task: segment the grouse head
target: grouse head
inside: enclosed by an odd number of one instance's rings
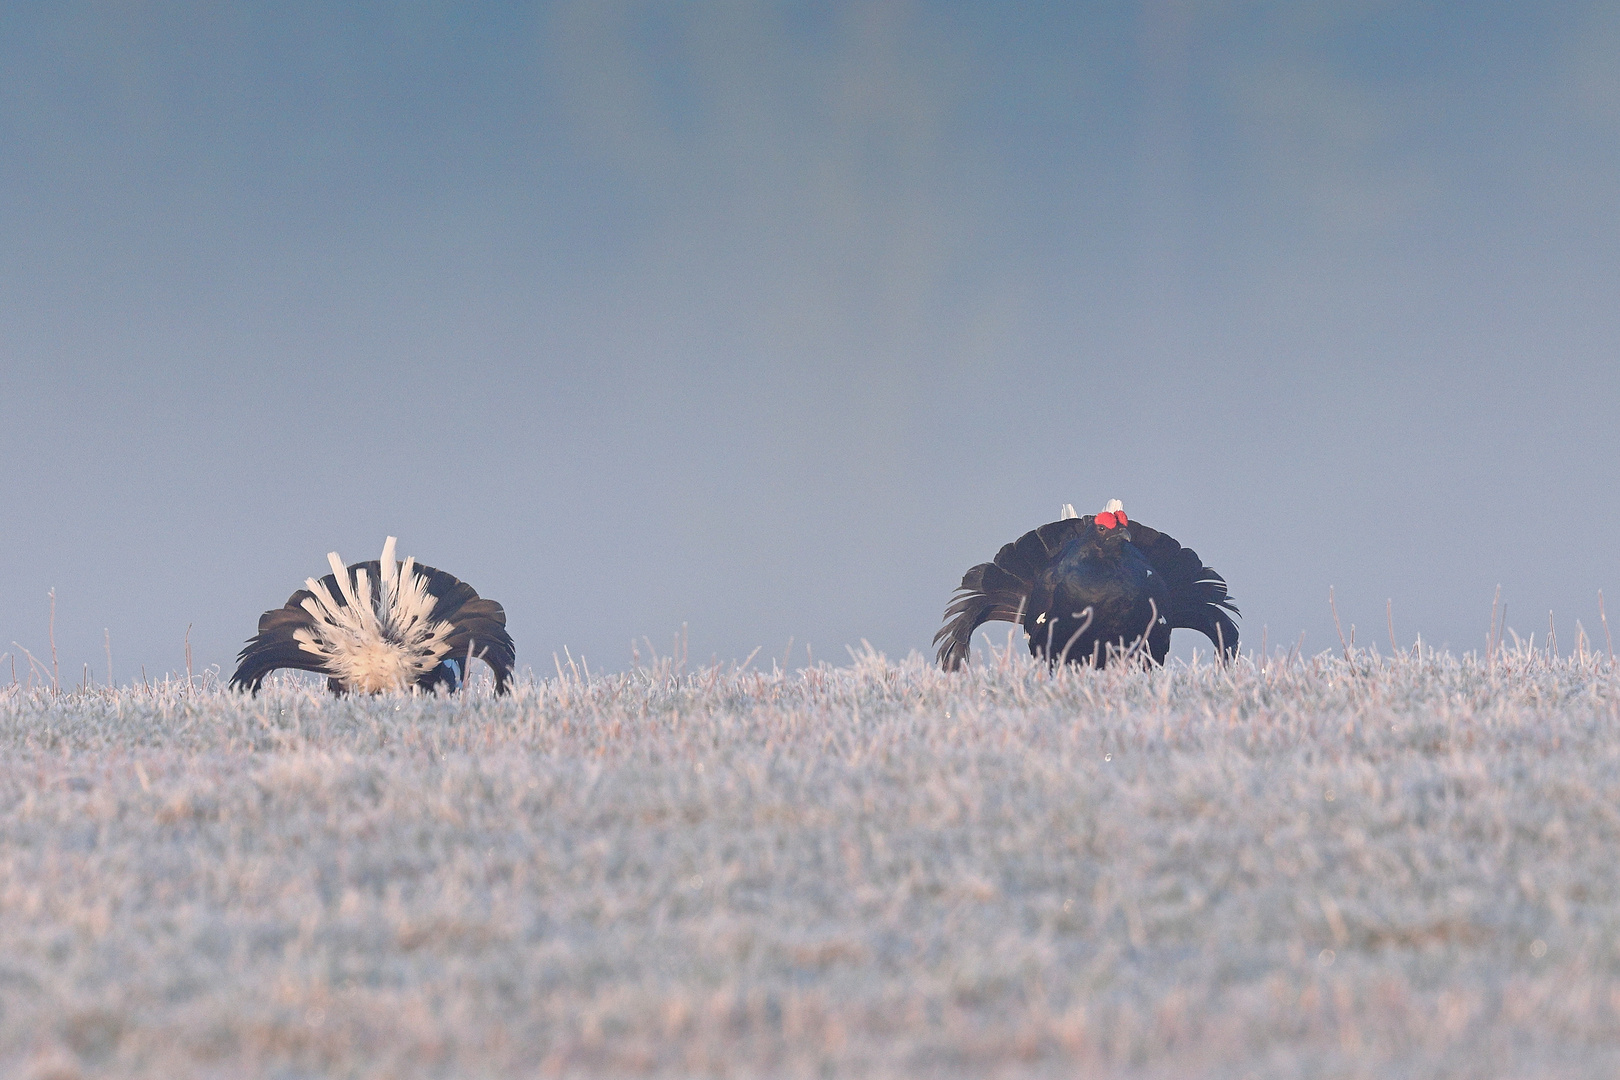
[[[1084,538],[1087,547],[1091,547],[1106,555],[1117,555],[1132,538],[1129,528],[1129,520],[1120,501],[1116,499],[1109,502],[1104,510],[1095,515],[1089,534]]]

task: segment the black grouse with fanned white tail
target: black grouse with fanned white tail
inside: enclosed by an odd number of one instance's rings
[[[388,537],[380,559],[344,566],[336,551],[327,556],[333,572],[318,580],[312,578],[281,607],[263,613],[256,634],[241,652],[230,686],[257,692],[267,675],[277,669],[296,669],[326,675],[333,693],[375,693],[458,688],[467,677],[469,660],[482,659],[494,673],[496,693],[507,692],[516,655],[503,608],[451,574],[407,559],[395,562],[395,537]]]
[[[1111,661],[1144,657],[1161,664],[1168,653],[1172,629],[1188,628],[1205,634],[1225,658],[1235,654],[1240,636],[1224,578],[1170,536],[1129,520],[1118,500],[1112,500],[1101,514],[1080,517],[1067,505],[1060,520],[1041,526],[1002,548],[993,561],[972,567],[964,576],[935,640],[941,666],[954,671],[968,660],[973,632],[988,620],[1020,622],[1028,636],[1031,654],[1051,661],[1103,665]]]

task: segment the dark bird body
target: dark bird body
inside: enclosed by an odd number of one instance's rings
[[[333,693],[456,689],[466,677],[469,659],[485,660],[495,677],[497,694],[508,690],[516,649],[507,631],[503,607],[449,573],[408,560],[394,561],[394,538],[389,537],[381,559],[343,566],[335,552],[328,556],[333,572],[318,580],[312,578],[282,606],[262,614],[257,633],[241,651],[230,685],[256,693],[269,673],[278,669],[302,670],[326,675]]]
[[[965,574],[935,641],[941,665],[952,671],[967,660],[973,632],[987,620],[1020,622],[1028,636],[1031,654],[1052,661],[1104,665],[1113,659],[1144,654],[1161,664],[1169,650],[1172,629],[1185,628],[1202,631],[1226,657],[1235,653],[1239,637],[1224,579],[1170,536],[1126,519],[1113,505],[1100,515],[1067,518],[1041,526],[1001,549],[994,561],[973,567]]]

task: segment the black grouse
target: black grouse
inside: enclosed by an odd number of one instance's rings
[[[327,556],[333,572],[318,580],[312,578],[281,607],[263,613],[256,634],[243,649],[230,684],[256,693],[267,675],[277,669],[298,669],[326,675],[332,693],[375,693],[458,688],[467,675],[469,658],[483,659],[494,673],[497,693],[507,692],[516,653],[502,606],[450,574],[415,562],[413,558],[395,562],[395,537],[388,537],[380,559],[344,566],[336,551]]]
[[[1020,622],[1028,636],[1031,654],[1049,661],[1105,665],[1110,659],[1147,654],[1155,664],[1164,662],[1173,628],[1202,631],[1227,658],[1236,653],[1239,637],[1225,581],[1195,553],[1164,533],[1129,521],[1119,500],[1112,500],[1099,515],[1080,517],[1066,504],[1060,520],[1041,526],[1002,548],[993,561],[972,567],[964,576],[935,640],[940,664],[955,671],[968,659],[973,631],[988,620]]]

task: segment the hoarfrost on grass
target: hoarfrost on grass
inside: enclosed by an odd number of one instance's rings
[[[19,687],[0,693],[0,1073],[9,1076],[335,1075],[361,1077],[582,1075],[1611,1076],[1620,1061],[1620,682],[1605,656],[1554,657],[1523,648],[1490,664],[1431,653],[1049,673],[1009,650],[956,675],[866,652],[846,668],[685,670],[665,660],[624,674],[522,681],[513,696],[335,698],[290,681],[251,699],[183,684],[53,696]]]

